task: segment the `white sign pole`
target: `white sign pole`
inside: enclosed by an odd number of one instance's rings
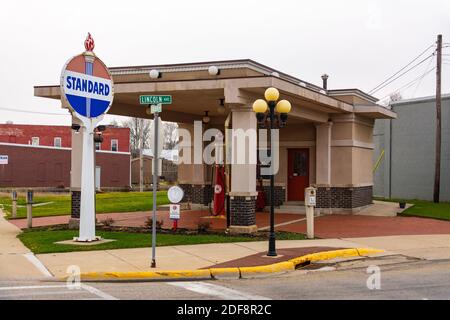
[[[80,220],[79,237],[74,240],[79,241],[88,242],[100,239],[95,234],[95,178],[94,143],[94,130],[96,126],[103,118],[103,116],[96,118],[80,118],[83,123],[83,128],[82,133],[83,137],[82,161],[81,180],[81,190],[80,213]]]

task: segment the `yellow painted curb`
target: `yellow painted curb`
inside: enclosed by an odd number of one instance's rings
[[[112,279],[121,280],[146,279],[151,279],[155,280],[162,279],[174,279],[197,278],[203,279],[207,278],[211,278],[210,270],[206,269],[200,269],[196,270],[184,270],[152,271],[120,272],[97,272],[85,273],[80,275],[81,280],[114,280]]]
[[[210,268],[211,277],[215,279],[239,279],[240,277],[240,272],[239,268]]]
[[[203,279],[234,278],[238,279],[292,271],[299,265],[309,262],[327,260],[339,258],[362,256],[384,252],[384,250],[373,249],[369,248],[352,248],[350,249],[344,249],[314,253],[291,259],[287,261],[261,266],[232,268],[216,268],[189,270],[172,270],[152,271],[120,272],[96,272],[84,273],[80,275],[81,280],[134,280],[144,279],[151,280],[178,279]],[[65,276],[62,280],[68,279]]]
[[[282,262],[263,266],[247,267],[241,267],[239,268],[241,275],[242,278],[252,277],[264,275],[269,274],[293,271],[295,270],[295,266],[292,262],[288,261],[284,261],[286,262]]]
[[[366,256],[370,254],[374,254],[384,252],[384,250],[375,249],[367,248],[353,248],[349,249],[343,249],[339,250],[327,251],[316,253],[310,254],[289,260],[291,262],[296,266],[304,263],[309,262],[327,260],[338,258],[354,257],[359,256]]]

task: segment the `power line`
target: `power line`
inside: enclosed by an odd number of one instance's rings
[[[377,89],[385,83],[397,75],[408,67],[426,53],[430,48],[434,47],[434,44],[428,47],[421,53],[415,58],[411,61],[405,66],[395,73],[381,83],[371,90],[370,89],[369,94],[371,94]]]
[[[389,97],[393,94],[398,93],[401,91],[408,89],[410,87],[416,83],[414,82],[420,81],[430,73],[437,68],[435,66],[420,76],[409,82],[403,86],[396,90],[392,92],[380,99],[378,100],[381,101]]]
[[[368,93],[373,95],[373,94],[384,88],[407,73],[412,70],[414,69],[429,59],[434,56],[434,53],[433,53],[413,66],[397,76],[388,82],[384,81],[386,82],[381,86],[375,90],[374,88],[372,91]]]
[[[413,92],[412,96],[414,97],[416,93],[422,82],[423,78],[424,77],[421,77],[417,84],[417,85],[414,91]],[[428,64],[425,69],[426,70],[428,70],[429,69],[431,65],[434,60],[434,55],[430,60]]]
[[[48,112],[43,112],[27,110],[20,109],[16,109],[0,107],[0,110],[5,110],[5,111],[23,113],[36,114],[49,115],[53,115],[62,116],[71,115],[69,114],[54,113]]]

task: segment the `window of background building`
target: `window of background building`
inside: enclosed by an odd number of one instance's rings
[[[31,144],[31,145],[35,146],[39,146],[39,137],[32,137]]]
[[[54,147],[61,148],[62,141],[61,137],[55,137],[54,140]]]
[[[95,145],[95,150],[101,150],[101,143],[100,142],[96,142]]]
[[[111,142],[111,151],[118,151],[118,140],[116,139],[112,139]]]

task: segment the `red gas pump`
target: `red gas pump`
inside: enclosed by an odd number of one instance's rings
[[[224,214],[225,202],[225,190],[224,179],[225,181],[224,172],[224,167],[216,164],[215,167],[215,174],[214,197],[214,202],[213,215],[215,216]]]

